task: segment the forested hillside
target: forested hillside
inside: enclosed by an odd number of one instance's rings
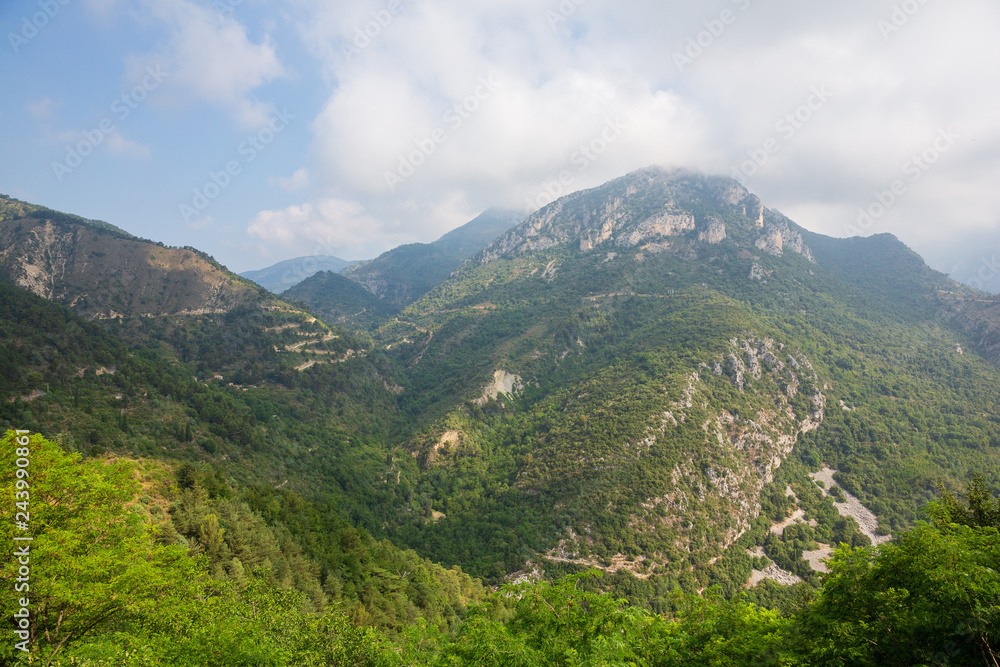
[[[921,504],[975,471],[994,470],[998,462],[1000,377],[985,348],[952,321],[940,291],[973,294],[932,270],[891,236],[839,241],[807,233],[728,179],[649,169],[555,202],[489,246],[469,265],[384,326],[378,335],[407,370],[399,407],[421,425],[403,444],[413,463],[401,476],[437,521],[412,523],[413,502],[405,506],[390,535],[438,558],[492,578],[514,570],[562,572],[602,566],[630,596],[656,601],[677,584],[691,589],[719,582],[732,594],[749,579],[757,548],[806,579],[814,573],[800,555],[820,544],[871,542],[852,521],[824,514],[806,490],[813,486],[806,473],[829,465],[840,485],[876,515],[877,537],[912,526]],[[768,526],[788,516],[804,517],[776,543]]]
[[[28,448],[37,586],[32,650],[57,664],[686,664],[850,664],[991,663],[998,644],[996,474],[1000,467],[1000,381],[994,319],[1000,300],[949,281],[891,235],[839,240],[807,232],[729,178],[649,168],[555,201],[483,247],[482,234],[441,239],[475,255],[399,298],[376,297],[342,275],[319,272],[279,298],[234,275],[198,251],[162,247],[106,225],[3,199],[0,299],[0,427],[4,428],[3,497],[15,507],[19,447]],[[2,601],[14,616],[13,559],[7,558]],[[74,511],[61,511],[60,497],[73,497]],[[17,526],[6,522],[8,549]]]
[[[111,319],[188,314],[224,313],[238,307],[263,303],[269,299],[261,288],[227,271],[210,257],[192,248],[173,248],[134,237],[106,223],[87,220],[0,197],[0,275],[4,280],[91,318]]]
[[[325,321],[349,330],[362,332],[373,330],[399,312],[399,308],[375,295],[356,282],[337,273],[327,271],[318,273],[289,289],[283,295],[284,299],[304,304]]]
[[[821,588],[777,610],[766,610],[744,599],[723,600],[714,589],[699,595],[675,591],[664,614],[654,614],[593,590],[601,572],[570,576],[557,583],[515,584],[483,597],[477,584],[457,571],[446,571],[347,531],[324,588],[307,594],[270,582],[265,562],[287,556],[289,539],[265,524],[248,503],[234,499],[229,488],[182,467],[173,478],[156,462],[113,459],[85,462],[40,437],[7,432],[0,448],[0,494],[7,503],[19,497],[31,507],[30,565],[20,571],[15,557],[4,558],[0,579],[9,591],[16,580],[29,582],[19,599],[7,593],[1,597],[4,618],[17,619],[30,604],[35,613],[21,631],[14,622],[0,655],[10,665],[24,658],[18,639],[34,661],[55,665],[296,665],[559,665],[630,664],[654,666],[740,664],[785,665],[881,664],[990,664],[998,658],[1000,579],[994,566],[1000,556],[1000,504],[976,481],[962,502],[952,496],[929,508],[929,519],[885,548],[838,549]],[[308,576],[308,558],[292,553],[286,577]],[[8,520],[0,528],[5,544],[12,545],[19,530]],[[368,610],[398,613],[397,617],[373,617]],[[351,580],[359,569],[375,575]],[[15,475],[15,470],[31,470],[30,477]],[[454,614],[468,606],[460,623]]]

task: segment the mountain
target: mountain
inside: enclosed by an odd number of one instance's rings
[[[446,234],[436,241],[428,244],[418,243],[403,245],[384,253],[374,260],[346,269],[343,274],[392,306],[401,307],[412,302],[446,279],[464,261],[523,219],[523,213],[494,208],[486,211],[468,223]]]
[[[313,255],[286,260],[262,269],[243,272],[241,276],[259,285],[276,294],[280,294],[309,277],[319,272],[327,271],[338,273],[353,262],[328,255]]]
[[[331,464],[331,452],[347,445],[345,432],[356,441],[384,439],[394,414],[395,388],[391,366],[368,342],[331,326],[304,310],[233,274],[199,251],[138,239],[116,228],[11,200],[4,200],[0,225],[0,281],[7,310],[3,327],[7,349],[2,363],[12,375],[7,394],[8,424],[30,424],[44,433],[78,438],[87,433],[83,452],[93,447],[131,453],[210,461],[240,479],[282,483],[294,469],[293,488],[323,487],[336,493],[330,475],[347,479],[347,465],[355,476],[369,464],[343,457]],[[382,464],[385,454],[357,446],[353,451]],[[367,515],[367,497],[357,497],[350,512]],[[302,404],[303,393],[321,392],[323,402]],[[312,446],[319,437],[325,447]]]
[[[666,604],[673,587],[695,590],[716,584],[729,596],[763,575],[819,581],[813,565],[832,543],[869,544],[913,525],[922,502],[998,462],[1000,374],[994,362],[997,302],[930,269],[894,236],[839,240],[810,233],[728,178],[680,170],[646,169],[558,200],[502,233],[421,297],[400,309],[385,293],[377,302],[339,275],[324,271],[302,282],[287,296],[309,302],[315,314],[253,286],[208,261],[205,273],[249,290],[247,300],[226,308],[126,297],[171,292],[174,273],[146,270],[159,245],[45,214],[21,211],[1,225],[21,250],[2,263],[16,277],[41,264],[29,246],[50,226],[64,235],[95,235],[109,249],[81,269],[48,272],[52,302],[26,301],[7,320],[9,346],[6,424],[27,424],[92,454],[101,450],[195,462],[241,483],[292,489],[316,505],[316,516],[338,516],[380,538],[497,583],[509,576],[557,576],[595,566],[609,574],[603,586],[653,608]],[[123,276],[113,290],[139,305],[112,318],[64,295],[86,294],[95,275]],[[70,243],[54,244],[70,268],[84,263]],[[44,313],[63,304],[96,321]],[[324,323],[324,315],[367,333],[355,335]]]
[[[522,569],[559,573],[595,566],[621,577],[654,575],[640,594],[628,578],[612,579],[641,597],[691,578],[739,591],[749,579],[755,548],[806,579],[816,574],[802,557],[809,544],[869,543],[912,523],[919,505],[945,485],[996,464],[1000,439],[1000,375],[985,346],[955,317],[955,299],[990,299],[937,273],[895,238],[835,239],[810,233],[762,202],[733,179],[677,170],[646,169],[555,201],[496,239],[446,281],[403,310],[379,338],[405,370],[399,408],[414,419],[403,449],[402,481],[435,521],[413,523],[420,503],[404,502],[390,534],[398,541],[487,577]],[[834,480],[868,512],[859,522],[841,517],[808,475],[836,469]],[[770,529],[786,517],[796,530]]]
[[[354,331],[366,331],[376,328],[393,316],[398,313],[399,309],[380,299],[357,283],[333,271],[320,271],[284,292],[282,296],[286,300],[307,304],[311,311],[327,322]]]
[[[992,293],[1000,293],[1000,239],[995,231],[966,231],[938,241],[926,250],[925,259],[933,267],[947,274],[958,282]]]
[[[452,256],[465,259],[472,256],[494,241],[497,237],[522,221],[525,217],[525,213],[498,208],[490,208],[471,221],[445,234],[432,244]]]
[[[5,435],[3,493],[13,495],[24,446],[30,453],[33,597],[66,614],[38,618],[37,645],[63,662],[138,655],[161,664],[480,664],[517,655],[523,664],[546,664],[585,654],[606,663],[680,664],[693,655],[741,664],[761,659],[809,664],[854,659],[876,664],[905,650],[908,663],[926,663],[944,638],[968,640],[962,659],[994,645],[995,573],[997,503],[990,494],[1000,462],[1000,298],[954,283],[889,234],[841,240],[809,233],[729,178],[649,168],[556,201],[501,234],[419,298],[401,307],[332,272],[317,272],[288,295],[316,302],[313,312],[247,282],[194,249],[166,248],[108,225],[5,198],[0,204],[0,427],[31,431],[28,446]],[[945,494],[930,523],[913,527],[923,505],[978,473],[963,502]],[[876,552],[843,550],[827,565],[833,546],[881,544],[899,538]],[[484,584],[469,574],[504,587],[478,607]],[[530,584],[595,569],[605,575]],[[941,604],[940,579],[960,593]],[[53,571],[87,584],[66,588]],[[10,618],[19,608],[9,594],[2,601]],[[325,323],[324,314],[365,334]]]
[[[106,223],[95,222],[2,198],[0,208],[0,278],[45,298],[69,307],[78,313],[91,318],[108,318],[216,313],[228,312],[242,305],[259,302],[263,299],[259,288],[229,272],[205,254],[190,248],[173,248],[136,238]]]

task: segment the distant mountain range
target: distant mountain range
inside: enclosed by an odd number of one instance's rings
[[[493,208],[488,210],[468,223],[447,233],[435,242],[406,244],[388,251],[373,260],[352,262],[331,256],[308,256],[283,261],[263,269],[244,272],[242,276],[277,294],[283,293],[314,275],[325,272],[342,273],[382,301],[381,310],[388,313],[413,301],[447,278],[459,265],[523,219],[525,214],[509,210]],[[325,291],[322,307],[331,321],[344,317],[363,301],[364,297],[335,279],[320,277],[317,281],[331,283],[330,289],[318,288],[316,283],[308,283],[288,297],[309,302],[312,294]],[[337,305],[336,298],[346,288],[345,303]]]
[[[309,277],[319,272],[326,271],[338,273],[354,262],[329,255],[312,255],[285,260],[263,269],[247,271],[240,274],[244,278],[250,280],[276,294],[280,294]]]
[[[367,330],[375,327],[447,279],[465,261],[523,219],[523,213],[501,209],[490,209],[473,220],[428,244],[419,243],[404,245],[391,250],[370,261],[354,263],[338,275],[334,272],[317,273],[284,293],[286,298],[308,304],[316,314],[328,321],[355,330]]]
[[[938,243],[926,258],[929,264],[940,270],[959,282],[993,293],[1000,293],[1000,233],[993,231],[965,233]]]
[[[489,209],[478,217],[431,243],[416,243],[401,246],[386,252],[370,262],[360,263],[344,272],[345,276],[357,282],[379,298],[396,307],[402,307],[412,302],[448,278],[459,265],[523,219],[523,213],[501,209]]]

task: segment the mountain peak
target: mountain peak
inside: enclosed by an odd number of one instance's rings
[[[531,215],[520,225],[497,239],[480,254],[479,262],[486,263],[502,256],[543,250],[557,246],[577,247],[582,253],[601,249],[635,248],[651,252],[669,252],[682,255],[689,254],[698,245],[719,243],[728,238],[741,245],[778,256],[788,248],[813,261],[812,253],[804,241],[801,228],[778,212],[766,208],[759,199],[734,179],[726,176],[706,175],[692,170],[646,167],[594,188],[573,193],[555,201]]]

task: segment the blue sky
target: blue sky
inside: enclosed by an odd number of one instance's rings
[[[5,0],[0,6],[0,87],[0,193],[110,222],[142,237],[204,249],[237,272],[312,253],[362,259],[404,242],[432,240],[493,205],[523,208],[544,204],[552,195],[588,187],[652,163],[734,175],[766,202],[808,228],[835,236],[893,232],[939,268],[998,278],[988,259],[1000,251],[1000,128],[994,119],[1000,96],[1000,8],[994,1],[847,0],[838,4],[742,0],[708,2],[491,0],[469,3],[423,0],[332,2],[305,0]]]

